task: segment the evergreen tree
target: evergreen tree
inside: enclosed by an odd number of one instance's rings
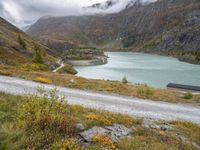
[[[26,49],[27,47],[25,42],[23,38],[19,35],[18,36],[18,43],[23,47],[21,48]]]
[[[127,78],[126,77],[125,75],[122,80],[122,83],[127,84],[128,82]]]
[[[35,53],[34,60],[36,63],[43,64],[44,63],[43,58],[43,54],[44,54],[42,49],[39,47],[41,46],[35,45],[35,49],[34,47]]]

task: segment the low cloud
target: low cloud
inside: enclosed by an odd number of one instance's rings
[[[84,7],[89,6],[95,3],[100,3],[106,1],[104,0],[58,0],[54,1],[50,0],[0,0],[0,16],[4,18],[12,23],[17,26],[20,27],[30,24],[35,21],[41,17],[46,16],[63,16],[76,15],[80,15],[96,13],[112,13],[117,12],[121,10],[126,7],[127,3],[134,0],[119,0],[119,2],[114,6],[109,9],[105,10],[86,10],[88,11],[81,9]],[[150,1],[156,1],[154,0],[142,0],[143,2]]]

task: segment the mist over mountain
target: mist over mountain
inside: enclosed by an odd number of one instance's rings
[[[93,15],[97,13],[116,13],[124,9],[129,3],[133,3],[137,0],[111,0],[107,1],[103,0],[72,0],[74,1],[68,0],[56,0],[58,1],[42,0],[43,1],[36,0],[32,1],[28,0],[16,0],[18,1],[12,0],[1,0],[0,3],[0,16],[15,25],[23,29],[26,24],[26,22],[33,22],[38,19],[45,16],[74,16],[89,15]],[[140,0],[145,3],[147,2],[145,1],[151,2],[156,0]],[[92,9],[84,9],[86,8],[94,8]],[[95,7],[99,7],[100,8],[95,8]]]

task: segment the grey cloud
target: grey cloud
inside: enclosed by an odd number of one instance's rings
[[[33,22],[41,17],[46,16],[59,16],[80,15],[86,14],[103,13],[111,13],[116,12],[121,10],[125,7],[128,2],[132,1],[134,0],[119,0],[119,3],[113,7],[107,10],[83,10],[82,7],[91,5],[98,2],[103,2],[107,0],[52,0],[4,0],[0,0],[0,16],[8,20],[19,27],[25,26],[26,22]],[[142,0],[145,1],[153,1],[151,0]]]

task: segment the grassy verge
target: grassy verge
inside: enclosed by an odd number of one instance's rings
[[[138,120],[125,115],[109,113],[90,109],[87,109],[77,105],[70,105],[64,101],[64,99],[56,97],[55,91],[48,93],[46,93],[42,90],[40,95],[15,96],[3,93],[0,93],[0,149],[5,150],[38,149],[57,149],[80,150],[97,150],[103,148],[125,150],[144,150],[148,149],[153,150],[157,149],[162,150],[169,150],[169,144],[171,150],[197,150],[191,143],[191,142],[199,144],[200,126],[192,123],[176,122],[172,122],[174,130],[165,132],[160,130],[146,129],[141,126],[141,121]],[[91,145],[85,146],[78,142],[78,135],[80,131],[74,126],[78,123],[82,123],[87,129],[96,126],[102,126],[111,125],[115,123],[123,124],[128,127],[137,127],[131,137],[123,139],[117,143],[112,143],[110,137],[106,137],[99,135],[95,136]],[[184,142],[177,136],[177,132],[184,136],[189,142]]]
[[[169,90],[157,89],[149,87],[145,85],[133,85],[127,84],[117,81],[96,80],[83,78],[74,76],[72,75],[55,73],[42,71],[39,72],[30,70],[31,69],[22,69],[24,68],[19,69],[14,67],[6,66],[1,66],[0,64],[0,75],[5,75],[18,77],[30,80],[34,80],[38,78],[42,78],[43,80],[47,80],[48,82],[53,84],[71,88],[76,88],[86,90],[90,90],[97,91],[106,92],[128,96],[133,96],[144,99],[149,99],[159,101],[163,101],[179,103],[189,103],[200,104],[200,95],[195,95],[190,98],[191,99],[186,99],[184,94],[175,91]]]

